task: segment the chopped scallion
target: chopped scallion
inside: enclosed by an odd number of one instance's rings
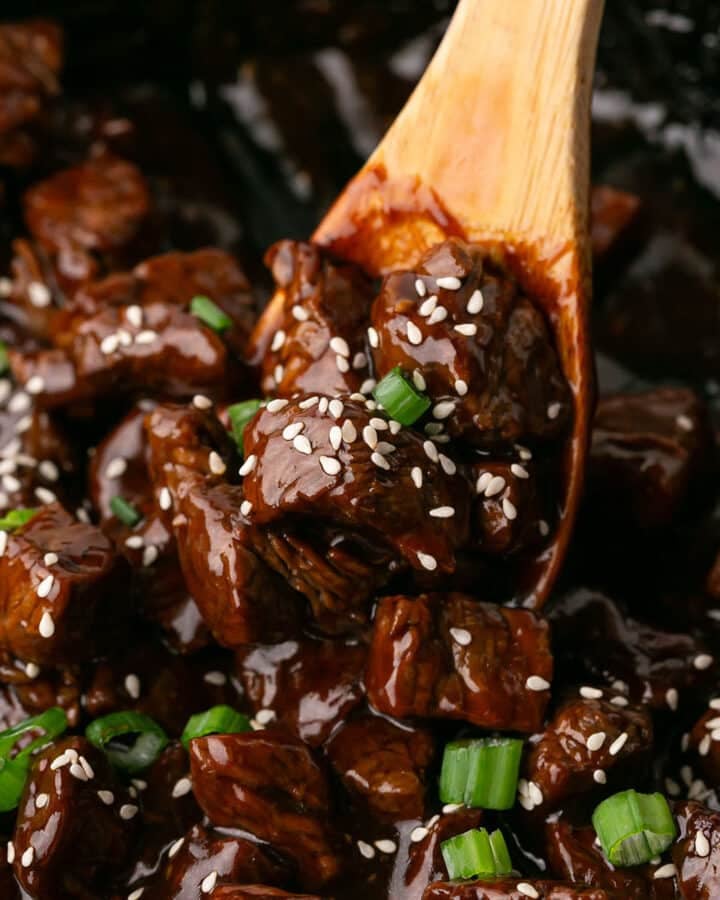
[[[33,755],[44,748],[68,728],[66,713],[60,707],[53,707],[38,715],[27,719],[15,726],[0,733],[0,811],[4,812],[17,808],[26,780]],[[36,734],[30,742],[22,745],[22,741]],[[21,748],[17,749],[19,743]]]
[[[231,318],[218,306],[209,298],[205,296],[195,296],[192,300],[190,306],[191,312],[205,324],[216,332],[222,332],[231,327],[233,323]]]
[[[241,455],[244,453],[243,438],[245,428],[261,406],[263,401],[258,399],[251,399],[234,404],[227,408],[227,412],[232,428],[232,436]]]
[[[30,521],[39,510],[36,508],[17,508],[7,512],[0,520],[0,530],[7,531],[12,531]]]
[[[373,392],[375,399],[384,409],[390,417],[403,425],[408,426],[414,423],[429,409],[431,402],[429,398],[416,390],[414,386],[405,378],[400,367],[396,367],[387,374],[376,386]]]
[[[676,826],[666,798],[661,793],[643,794],[631,789],[611,795],[597,806],[592,817],[592,822],[605,855],[612,864],[618,866],[629,866],[643,864],[664,852],[674,839],[676,832]]]
[[[86,730],[86,737],[94,746],[104,751],[115,766],[131,774],[139,772],[150,766],[168,744],[169,740],[164,730],[151,718],[143,714],[132,711],[123,711],[109,714],[90,723]]]
[[[110,506],[111,510],[116,517],[125,524],[131,527],[135,525],[141,520],[142,516],[134,506],[119,496],[115,496],[110,501]]]
[[[512,864],[504,838],[500,830],[496,830],[489,834],[485,828],[472,829],[443,842],[441,846],[441,851],[450,879],[464,879],[476,877],[487,877],[507,875],[512,871]]]
[[[445,746],[440,779],[440,798],[443,803],[462,803],[470,807],[498,810],[510,809],[515,803],[519,770],[523,741],[515,738],[486,738],[453,742]]]
[[[230,734],[250,731],[251,727],[249,717],[226,705],[217,705],[203,712],[191,716],[186,725],[181,737],[181,742],[187,749],[192,739],[212,734]]]

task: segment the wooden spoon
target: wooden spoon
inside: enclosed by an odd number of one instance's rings
[[[528,294],[543,307],[554,332],[563,370],[574,394],[574,427],[564,450],[564,481],[560,501],[561,523],[551,543],[523,574],[516,599],[531,607],[541,607],[559,570],[571,533],[582,483],[592,404],[592,371],[587,316],[590,293],[588,224],[589,194],[589,108],[596,46],[604,0],[461,0],[444,38],[415,91],[370,159],[344,190],[312,237],[342,258],[358,262],[369,274],[380,275],[396,268],[411,268],[426,249],[452,235],[507,248],[508,262]]]

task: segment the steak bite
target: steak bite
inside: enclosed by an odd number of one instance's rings
[[[679,835],[671,849],[672,859],[676,867],[678,884],[683,900],[712,900],[720,895],[720,814],[693,800],[676,804],[674,811],[678,825]]]
[[[272,245],[265,258],[276,284],[276,293],[252,335],[253,355],[261,368],[261,386],[264,393],[283,397],[320,392],[333,396],[359,391],[367,380],[369,372],[365,340],[365,333],[374,292],[370,281],[357,266],[334,261],[318,246],[308,243],[285,240]]]
[[[543,314],[522,294],[516,283],[492,254],[454,238],[429,249],[414,270],[388,274],[372,309],[370,340],[377,379],[381,379],[397,366],[407,373],[419,372],[434,403],[433,418],[444,424],[447,434],[484,447],[530,438],[548,439],[562,433],[571,414],[571,400]]]
[[[109,540],[95,526],[76,520],[57,504],[51,504],[40,511],[26,524],[1,538],[4,551],[0,560],[0,594],[4,605],[0,641],[5,648],[22,660],[43,665],[71,663],[92,659],[116,644],[132,611],[129,567],[124,560],[116,555]]]
[[[369,701],[381,712],[398,717],[416,716],[461,719],[484,728],[533,732],[541,728],[549,696],[553,665],[547,623],[532,612],[506,608],[480,602],[465,594],[424,594],[415,598],[404,596],[383,597],[378,603],[366,678]]]
[[[245,829],[295,861],[302,885],[311,890],[322,886],[339,874],[340,860],[333,846],[334,837],[328,823],[330,810],[328,785],[323,773],[303,743],[278,729],[268,729],[263,731],[196,738],[189,744],[193,788],[199,804],[214,825]]]

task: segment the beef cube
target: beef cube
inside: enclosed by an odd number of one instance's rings
[[[364,699],[363,676],[367,652],[362,644],[304,639],[277,644],[248,646],[239,649],[236,654],[237,672],[246,697],[256,715],[261,710],[271,710],[278,722],[310,746],[320,746],[349,714]]]
[[[685,900],[713,900],[720,895],[720,814],[694,801],[687,801],[675,805],[674,811],[679,833],[677,838],[671,849],[672,858],[677,870],[677,879],[680,895]]]
[[[37,119],[42,112],[48,99],[59,93],[58,75],[62,64],[62,32],[58,26],[48,21],[32,20],[22,23],[7,23],[0,25],[0,134],[6,134]]]
[[[381,598],[377,609],[366,679],[368,698],[380,712],[399,717],[415,716],[458,718],[482,727],[531,732],[540,729],[548,700],[552,666],[547,623],[532,612],[495,606],[480,602],[465,594],[424,594],[415,598],[399,596]]]
[[[483,447],[530,438],[548,438],[561,435],[570,417],[572,405],[549,330],[541,312],[522,293],[499,259],[472,245],[453,238],[428,250],[413,271],[396,271],[386,276],[372,310],[373,358],[378,379],[398,366],[408,374],[419,371],[433,400],[435,417],[443,422],[448,434]]]
[[[492,554],[507,554],[538,544],[549,532],[550,528],[539,495],[537,467],[519,459],[515,462],[490,460],[472,463],[472,473],[477,497],[474,508],[474,518],[479,548],[482,552]]]
[[[720,706],[717,699],[712,699],[711,704],[694,725],[689,734],[688,749],[693,755],[693,768],[697,768],[705,780],[711,785],[720,787],[720,710],[716,707]]]
[[[589,465],[589,488],[593,497],[616,518],[619,510],[628,510],[634,522],[643,527],[663,526],[669,523],[686,498],[692,479],[702,471],[709,444],[705,414],[698,397],[692,390],[684,388],[660,388],[636,394],[621,394],[605,397],[599,402],[595,416]]]
[[[365,335],[373,293],[371,282],[357,266],[334,261],[320,248],[312,244],[285,240],[275,244],[266,254],[266,262],[271,269],[276,286],[276,293],[257,325],[252,338],[253,356],[261,371],[261,386],[264,393],[283,397],[320,392],[334,396],[360,391],[369,375]]]
[[[53,322],[62,299],[61,292],[56,282],[51,259],[43,249],[33,241],[23,238],[17,238],[12,243],[11,271],[12,275],[11,289],[7,301],[13,305],[7,311],[28,332],[38,339],[49,340],[52,333]],[[20,349],[15,342],[8,342],[15,349]]]
[[[194,739],[189,746],[193,788],[199,804],[214,825],[246,829],[293,859],[297,864],[302,886],[310,890],[321,887],[340,873],[340,861],[333,846],[333,836],[328,824],[329,812],[329,793],[325,777],[304,743],[278,729],[269,729],[262,731]]]
[[[564,803],[569,797],[599,788],[608,781],[623,784],[647,764],[652,750],[653,736],[652,720],[645,709],[617,706],[603,700],[581,699],[567,702],[560,707],[537,742],[533,745],[523,769],[527,780],[519,785],[521,805],[528,809],[539,807],[544,811],[551,811]]]
[[[350,794],[379,821],[391,823],[403,820],[423,818],[424,813],[427,770],[434,756],[434,741],[430,732],[423,729],[397,725],[383,718],[366,716],[346,723],[330,740],[327,749],[329,760]]]
[[[74,663],[92,658],[114,646],[121,640],[131,609],[129,585],[129,568],[123,559],[115,554],[109,541],[96,527],[76,520],[57,504],[51,504],[40,511],[26,524],[3,538],[4,552],[0,560],[0,595],[4,602],[0,641],[5,648],[22,660],[42,664]]]
[[[127,790],[117,782],[105,755],[82,738],[72,737],[53,744],[34,761],[19,807],[13,840],[15,876],[23,889],[31,896],[57,900],[83,895],[83,891],[98,891],[106,888],[111,874],[119,872],[126,863],[138,823],[138,806]]]

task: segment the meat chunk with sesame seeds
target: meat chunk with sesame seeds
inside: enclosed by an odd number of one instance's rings
[[[363,676],[367,652],[362,643],[306,639],[267,645],[251,645],[239,649],[236,654],[236,670],[247,700],[256,716],[260,710],[269,710],[278,722],[312,747],[321,745],[339,725],[364,699]]]
[[[564,882],[543,880],[502,877],[486,881],[456,882],[436,882],[430,885],[423,894],[422,900],[527,900],[530,896],[536,900],[626,900],[623,894],[600,887],[584,887]]]
[[[41,247],[32,241],[24,238],[18,238],[12,242],[12,252],[11,267],[12,278],[10,292],[7,299],[8,306],[7,313],[29,333],[39,339],[46,340],[50,338],[53,323],[60,299],[60,292],[56,282],[50,257]],[[18,349],[15,343],[9,344]]]
[[[695,801],[688,801],[675,804],[674,811],[679,834],[671,849],[672,860],[678,870],[677,880],[680,894],[684,900],[713,900],[720,895],[720,814]]]
[[[532,747],[523,767],[523,773],[527,783],[520,782],[520,803],[527,809],[540,808],[545,814],[561,805],[570,797],[604,787],[605,783],[623,785],[647,764],[652,749],[653,735],[652,720],[646,710],[632,707],[619,707],[607,701],[581,698],[564,703],[556,712],[539,740]]]
[[[478,601],[466,594],[450,593],[385,597],[378,602],[366,677],[369,701],[381,712],[398,717],[416,716],[461,719],[482,727],[531,732],[540,729],[548,699],[553,666],[547,623],[532,612],[495,606]]]
[[[387,275],[372,309],[372,325],[378,338],[372,351],[377,378],[382,378],[397,366],[409,374],[419,369],[435,404],[434,416],[444,422],[449,435],[482,447],[527,438],[550,438],[563,433],[571,413],[571,398],[558,361],[549,330],[541,312],[522,293],[497,256],[453,238],[428,250],[414,271],[399,271]]]
[[[219,420],[210,412],[191,407],[163,405],[149,414],[146,424],[151,452],[151,471],[156,490],[168,489],[172,503],[165,515],[176,539],[180,562],[188,590],[194,598],[206,623],[219,643],[234,648],[257,640],[280,640],[294,634],[299,624],[301,609],[298,596],[263,560],[255,544],[264,542],[243,512],[245,498],[242,486],[227,482],[224,471],[237,472],[237,461],[227,435]]]
[[[167,862],[155,879],[142,895],[149,900],[168,900],[173,897],[185,900],[202,900],[212,890],[212,886],[236,882],[263,882],[279,884],[284,883],[291,875],[291,867],[268,850],[267,846],[243,836],[230,835],[216,831],[212,828],[197,824],[186,833],[178,850]]]
[[[365,338],[365,334],[374,293],[371,282],[357,266],[332,260],[319,246],[308,243],[284,240],[271,247],[265,258],[276,284],[275,296],[258,322],[252,337],[252,354],[261,371],[261,387],[265,393],[284,397],[321,392],[331,395],[341,395],[359,391],[369,374]]]
[[[114,553],[111,543],[96,527],[76,520],[58,504],[51,504],[41,510],[27,523],[8,535],[4,552],[0,560],[0,596],[2,600],[0,645],[24,661],[47,665],[70,663],[91,659],[113,646],[124,634],[132,606],[129,578],[130,571],[125,561]]]
[[[0,729],[4,730],[31,716],[39,714],[52,707],[57,706],[63,709],[71,726],[77,726],[81,713],[82,674],[77,666],[41,667],[3,654],[3,658],[0,664]]]
[[[422,818],[424,814],[427,770],[434,756],[435,746],[431,733],[425,729],[399,725],[380,717],[365,716],[346,723],[332,738],[326,748],[329,760],[350,794],[362,809],[367,809],[378,821],[392,823],[402,820]]]
[[[496,554],[508,554],[542,543],[545,529],[549,532],[548,511],[551,507],[541,496],[538,467],[531,463],[489,460],[472,463],[472,476],[477,497],[474,510],[478,547],[483,553]]]
[[[19,807],[13,841],[15,850],[14,871],[20,885],[30,896],[58,900],[71,896],[83,896],[79,891],[101,891],[107,887],[110,878],[126,865],[138,823],[138,807],[126,789],[116,779],[104,754],[80,737],[72,737],[55,743],[38,756],[32,767]]]
[[[330,810],[328,785],[324,775],[305,744],[279,729],[269,729],[262,731],[197,738],[190,742],[190,756],[193,788],[199,804],[214,825],[248,830],[296,862],[302,887],[311,890],[321,887],[339,874],[340,860],[334,847],[334,836],[328,823]]]
[[[688,749],[693,755],[692,765],[710,785],[720,787],[720,710],[715,707],[720,705],[713,699],[714,706],[710,706],[697,721],[689,733]]]
[[[671,522],[693,486],[707,469],[710,441],[705,409],[695,392],[687,388],[664,387],[634,394],[618,394],[602,398],[598,405],[594,422],[588,473],[589,500],[595,511],[607,511],[616,525],[620,515],[632,523],[646,528],[666,525]]]
[[[244,431],[245,454],[257,462],[243,480],[245,498],[252,503],[252,519],[258,525],[272,525],[290,517],[308,516],[363,534],[382,547],[390,547],[415,570],[453,572],[455,564],[454,550],[468,541],[469,508],[467,483],[450,459],[439,454],[436,445],[408,429],[390,429],[390,424],[357,401],[334,399],[323,413],[319,404],[294,399],[280,409],[262,408]],[[440,529],[431,512],[440,509],[449,513]]]

